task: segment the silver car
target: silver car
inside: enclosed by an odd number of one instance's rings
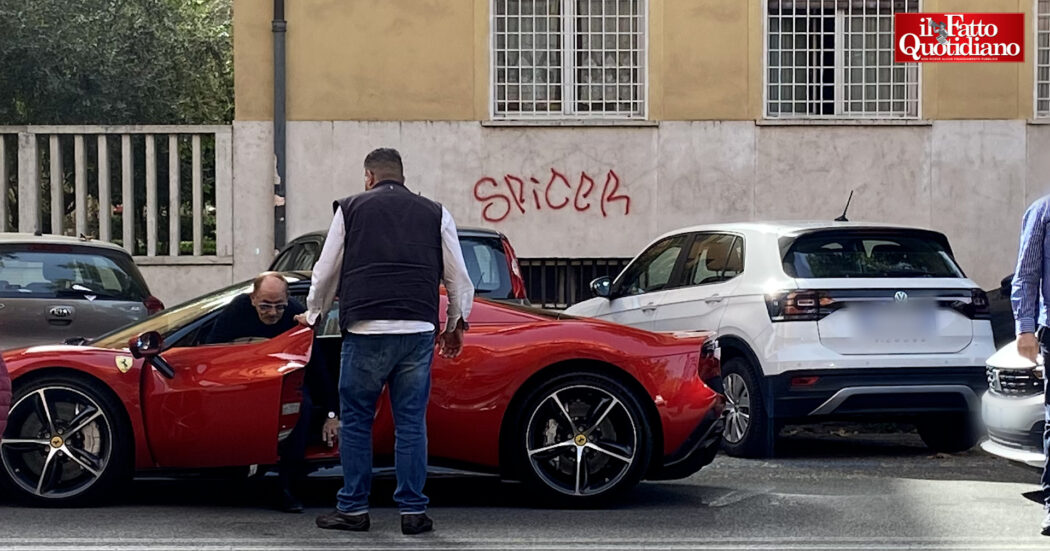
[[[0,350],[43,344],[61,343],[70,338],[95,336],[143,318],[164,308],[163,304],[152,295],[131,257],[124,249],[112,244],[63,236],[43,236],[15,233],[0,233]]]

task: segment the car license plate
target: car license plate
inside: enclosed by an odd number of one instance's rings
[[[861,324],[864,330],[874,336],[883,337],[926,336],[933,334],[936,328],[936,309],[927,307],[895,306],[879,306],[863,308],[859,312]]]

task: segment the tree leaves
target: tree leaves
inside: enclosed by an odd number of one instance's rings
[[[233,95],[231,25],[231,0],[16,0],[0,0],[0,124],[197,124],[230,122],[233,116]]]

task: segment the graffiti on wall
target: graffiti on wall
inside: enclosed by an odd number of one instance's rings
[[[523,178],[519,176],[507,174],[500,180],[490,176],[481,177],[474,185],[474,198],[482,207],[482,218],[488,222],[495,223],[503,221],[515,211],[523,215],[530,211],[537,212],[546,209],[557,211],[569,209],[578,213],[586,213],[593,208],[604,217],[621,213],[625,216],[630,214],[631,197],[621,187],[620,177],[613,169],[604,174],[604,183],[585,172],[581,172],[578,178],[571,178],[554,168],[550,168],[550,177],[543,181],[535,177]]]

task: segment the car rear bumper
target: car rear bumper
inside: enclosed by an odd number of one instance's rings
[[[650,480],[665,480],[686,478],[712,462],[720,448],[725,425],[724,416],[721,411],[710,410],[705,416],[683,445],[674,453],[663,458],[662,464],[650,471],[646,478]]]
[[[903,417],[927,414],[977,412],[980,406],[978,397],[987,387],[984,367],[941,367],[909,369],[895,368],[845,369],[794,371],[767,378],[768,390],[772,399],[772,414],[774,418],[799,420],[812,418],[859,417]]]

